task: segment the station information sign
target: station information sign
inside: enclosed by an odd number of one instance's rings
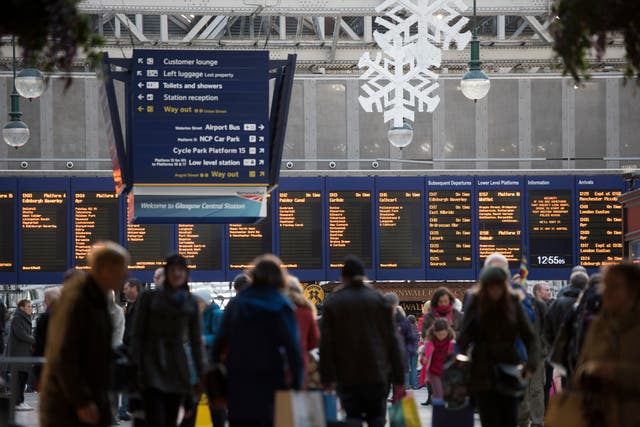
[[[0,272],[11,272],[15,270],[15,259],[14,255],[15,241],[15,196],[13,192],[0,191],[0,230],[2,230],[2,237],[0,240]]]
[[[222,270],[222,226],[218,224],[178,224],[178,252],[186,258],[189,269],[200,270]]]
[[[130,223],[132,211],[128,208],[127,241],[127,248],[131,257],[130,270],[153,270],[164,265],[165,258],[173,252],[172,233],[172,226],[167,224],[151,224],[143,225]]]
[[[587,268],[596,268],[602,265],[621,261],[623,252],[622,217],[622,209],[618,199],[622,193],[619,188],[612,186],[605,188],[598,185],[598,177],[578,179],[579,227],[579,264]]]
[[[291,269],[312,270],[323,268],[322,253],[322,200],[320,191],[283,191],[278,192],[279,203],[278,207],[279,221],[279,254],[284,266]]]
[[[21,272],[63,272],[68,268],[68,264],[67,205],[67,192],[55,191],[28,191],[21,194],[22,240],[22,261]]]
[[[268,195],[267,204],[267,217],[263,220],[256,224],[229,224],[228,228],[229,246],[229,270],[242,270],[250,267],[253,260],[260,255],[272,252],[271,197]]]
[[[518,177],[499,178],[483,177],[477,177],[477,184],[479,260],[481,264],[491,254],[495,252],[501,253],[509,260],[510,268],[516,268],[520,265],[523,240],[521,225],[522,221],[522,179]]]
[[[269,157],[269,116],[268,51],[152,50],[133,50],[133,166],[132,170],[134,184],[206,185],[245,184],[250,185],[268,185]]]
[[[379,261],[379,269],[418,269],[422,267],[422,249],[423,239],[421,223],[422,219],[422,196],[421,191],[401,190],[387,190],[378,192]]]
[[[371,268],[373,247],[372,242],[372,206],[371,191],[352,191],[338,190],[329,192],[328,214],[329,228],[329,268],[341,268],[345,258],[350,255],[355,255],[361,260],[366,268]]]
[[[117,242],[119,241],[120,228],[118,196],[113,192],[83,191],[74,192],[74,253],[75,265],[77,269],[88,269],[86,257],[94,243],[107,240]]]
[[[566,268],[573,265],[573,225],[572,205],[573,195],[570,189],[528,189],[528,210],[529,244],[528,259],[530,267],[561,268]],[[540,183],[539,187],[544,187],[548,180],[528,179],[528,188],[535,188],[531,183]]]
[[[456,179],[440,180],[427,178],[428,242],[428,264],[431,269],[471,269],[473,256],[472,235],[472,180]],[[457,190],[447,188],[459,187]]]

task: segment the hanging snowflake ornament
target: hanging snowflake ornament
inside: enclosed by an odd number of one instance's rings
[[[441,48],[446,50],[454,43],[458,50],[464,49],[471,39],[470,31],[460,32],[469,20],[459,14],[468,8],[463,0],[385,0],[375,9],[379,13],[385,12],[383,16],[376,18],[375,23],[386,29],[385,33],[376,30],[372,36],[381,50],[373,60],[369,52],[365,52],[360,58],[358,66],[366,70],[360,78],[367,81],[361,86],[366,95],[359,96],[359,102],[365,111],[372,112],[374,107],[378,111],[384,111],[384,122],[392,121],[391,126],[398,128],[404,126],[405,120],[414,121],[414,109],[417,103],[418,112],[433,112],[439,103],[439,96],[433,92],[439,87],[437,82],[438,76],[431,68],[441,66]],[[411,29],[417,26],[417,33],[411,35]]]

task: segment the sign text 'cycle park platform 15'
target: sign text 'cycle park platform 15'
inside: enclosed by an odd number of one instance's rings
[[[223,51],[135,50],[133,56],[132,104],[133,114],[132,172],[134,186],[218,186],[222,185],[267,186],[269,172],[269,93],[268,72],[269,56],[267,51]]]

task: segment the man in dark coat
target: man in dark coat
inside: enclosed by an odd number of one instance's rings
[[[565,320],[566,316],[573,311],[573,307],[582,291],[588,283],[589,277],[587,274],[581,271],[576,271],[571,274],[568,287],[562,289],[560,295],[551,305],[548,310],[544,323],[544,334],[548,344],[553,345],[556,337]]]
[[[33,357],[43,357],[45,349],[47,336],[48,324],[55,302],[59,299],[61,292],[61,288],[59,286],[47,288],[44,293],[44,304],[47,310],[39,316],[36,323],[35,336],[35,342],[33,352]],[[39,387],[42,369],[42,365],[38,364],[34,366],[34,373]]]
[[[31,320],[32,308],[31,301],[24,299],[18,302],[11,324],[8,343],[7,354],[10,357],[30,357],[32,354],[32,347],[35,341],[32,335],[32,329]],[[17,365],[18,382],[17,380],[16,410],[32,410],[33,408],[24,402],[24,392],[30,369],[30,365]]]
[[[396,336],[391,307],[380,293],[364,283],[365,277],[364,267],[360,261],[355,258],[349,258],[345,262],[340,276],[344,286],[333,294],[324,304],[320,346],[320,370],[321,380],[327,390],[335,387],[349,419],[361,422],[364,414],[364,418],[370,427],[381,427],[385,425],[386,401],[389,389],[389,379],[395,385],[397,395],[404,385],[404,373],[403,352]]]
[[[88,257],[90,274],[65,284],[61,297],[56,304],[56,309],[51,319],[45,354],[47,361],[43,372],[40,399],[40,423],[41,427],[66,426],[110,426],[112,419],[108,394],[111,376],[111,365],[112,351],[111,344],[112,328],[107,302],[107,292],[120,289],[128,273],[129,256],[126,250],[113,242],[95,244]]]

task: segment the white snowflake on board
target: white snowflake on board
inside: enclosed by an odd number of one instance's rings
[[[358,64],[359,68],[367,68],[360,79],[368,80],[361,86],[366,95],[358,97],[364,111],[372,112],[374,105],[377,111],[384,111],[384,122],[393,121],[393,127],[402,127],[405,120],[414,121],[413,109],[417,104],[418,112],[433,112],[439,103],[439,96],[433,93],[438,87],[438,75],[429,68],[441,66],[441,50],[438,45],[447,50],[454,41],[458,50],[464,49],[472,37],[470,31],[460,32],[469,20],[459,14],[468,8],[463,0],[385,0],[375,10],[380,13],[384,12],[383,16],[376,18],[375,22],[387,30],[383,33],[376,30],[372,36],[381,50],[373,60],[369,52],[365,52],[361,57]],[[411,27],[418,25],[416,34],[411,35]]]

